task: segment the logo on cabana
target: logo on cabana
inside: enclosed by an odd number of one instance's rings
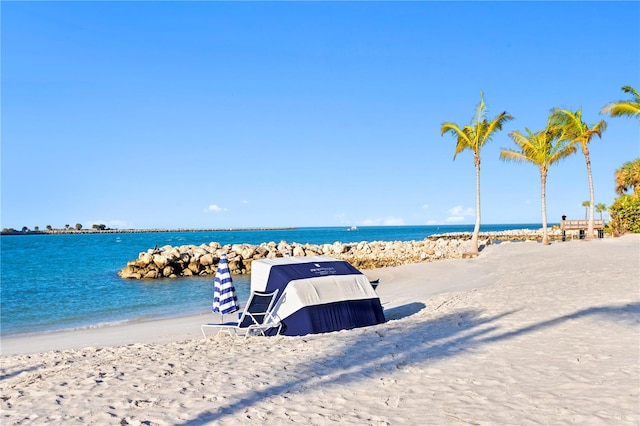
[[[312,268],[311,267],[310,272],[315,274],[318,275],[325,275],[336,274],[336,271],[334,267],[322,267],[322,265],[317,263],[313,265],[317,268]]]

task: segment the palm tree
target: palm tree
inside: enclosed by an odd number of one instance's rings
[[[553,164],[575,153],[577,149],[575,145],[565,140],[559,138],[560,134],[552,130],[549,126],[545,129],[535,133],[526,128],[527,136],[517,131],[508,134],[519,148],[517,151],[503,148],[500,154],[500,159],[510,161],[523,162],[529,162],[539,168],[541,183],[541,196],[543,237],[542,244],[549,245],[547,225],[546,204],[546,183],[549,167]]]
[[[483,145],[490,140],[496,132],[502,129],[503,124],[514,118],[505,111],[501,113],[489,121],[486,117],[487,115],[487,109],[484,100],[483,92],[480,90],[480,102],[476,107],[476,111],[471,123],[461,128],[456,124],[451,122],[443,122],[441,130],[441,135],[449,133],[456,138],[456,145],[453,158],[466,149],[472,150],[474,157],[474,162],[476,173],[476,219],[471,244],[471,249],[470,253],[473,255],[478,255],[478,240],[480,224],[480,151]]]
[[[602,133],[606,128],[606,122],[602,120],[591,127],[582,121],[582,108],[575,112],[558,108],[553,108],[549,120],[550,125],[556,130],[562,133],[560,139],[568,141],[573,144],[580,144],[586,162],[588,178],[590,199],[589,217],[587,233],[585,237],[587,240],[593,238],[594,230],[594,193],[590,159],[588,145],[595,134],[600,138]]]
[[[583,201],[581,205],[583,206],[581,207],[585,207],[585,220],[589,219],[588,218],[588,210],[590,206],[590,201],[588,200],[584,201]]]
[[[624,86],[620,89],[624,92],[634,95],[632,100],[621,100],[610,103],[601,109],[600,114],[608,114],[613,117],[625,116],[638,118],[640,120],[640,93],[631,86]]]
[[[616,193],[623,195],[627,190],[632,189],[635,194],[640,194],[640,158],[635,159],[637,160],[627,162],[619,169],[615,171],[616,189]]]
[[[603,221],[603,212],[607,210],[607,206],[603,203],[599,203],[595,205],[595,211],[600,214],[600,220]]]

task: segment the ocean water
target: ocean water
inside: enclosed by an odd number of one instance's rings
[[[180,316],[210,311],[213,297],[213,276],[152,280],[123,280],[116,274],[129,261],[137,258],[139,253],[155,246],[219,243],[223,244],[277,242],[281,241],[317,244],[340,242],[421,240],[430,235],[451,232],[472,232],[473,225],[362,227],[351,231],[345,227],[300,228],[281,230],[237,230],[206,232],[165,232],[63,235],[13,235],[0,237],[1,258],[0,323],[0,336],[6,336],[99,326],[146,319]],[[247,301],[250,289],[250,276],[233,275],[239,302]],[[541,224],[510,224],[506,225],[483,225],[480,231],[494,231],[514,229],[539,229]]]

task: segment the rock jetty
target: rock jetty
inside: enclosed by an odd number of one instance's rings
[[[542,241],[542,230],[521,229],[519,230],[497,231],[491,232],[479,232],[479,238],[489,240],[492,242],[511,241]],[[431,235],[425,238],[432,240],[442,238],[449,239],[471,240],[472,233],[458,232],[453,233],[439,234]],[[562,233],[561,229],[555,227],[548,230],[548,236],[550,241],[557,241],[562,239]],[[579,238],[579,231],[576,230],[572,231],[565,231],[566,240],[575,239]]]
[[[200,245],[166,246],[141,252],[136,260],[131,260],[118,274],[121,278],[138,279],[169,278],[215,274],[221,253],[226,253],[231,274],[250,274],[252,261],[260,259],[290,256],[326,256],[347,261],[359,269],[370,269],[453,258],[461,258],[469,249],[470,232],[430,236],[420,241],[386,241],[322,244],[309,244],[289,243],[285,241],[264,243],[257,245],[244,244],[222,245],[218,241]],[[525,230],[499,232],[481,233],[479,244],[485,246],[496,241],[523,241],[528,240],[539,241],[543,238],[541,231]],[[559,230],[551,230],[552,239],[559,239],[561,235]]]

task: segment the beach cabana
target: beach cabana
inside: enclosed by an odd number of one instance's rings
[[[313,257],[291,257],[257,260],[252,263],[251,282],[251,290],[268,292],[279,290],[279,295],[272,313],[281,320],[281,334],[292,336],[327,332],[373,325],[381,323],[385,320],[380,300],[366,276],[347,262],[333,259],[328,257],[315,256]]]

